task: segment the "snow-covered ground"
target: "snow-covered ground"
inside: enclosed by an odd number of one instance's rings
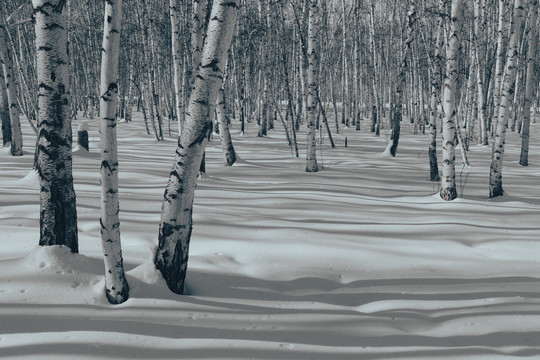
[[[529,167],[518,166],[520,136],[508,133],[503,179],[507,195],[500,199],[487,200],[490,148],[472,145],[469,155],[472,167],[462,170],[458,152],[458,200],[447,204],[437,196],[437,184],[428,182],[427,135],[413,135],[405,122],[397,158],[385,156],[386,136],[376,138],[365,129],[358,133],[352,127],[336,138],[337,148],[331,150],[325,137],[318,159],[324,170],[314,174],[304,173],[305,134],[299,134],[301,158],[292,158],[280,124],[263,139],[256,137],[256,128],[249,124],[246,135],[238,136],[238,124],[234,123],[231,132],[241,162],[231,168],[223,165],[218,135],[207,150],[207,178],[199,179],[194,208],[194,222],[186,296],[171,294],[150,261],[156,244],[161,201],[174,154],[175,140],[171,137],[157,144],[146,134],[140,117],[133,123],[119,123],[120,195],[122,241],[131,297],[124,305],[110,306],[103,295],[103,272],[99,228],[99,166],[97,120],[89,120],[91,152],[74,151],[74,173],[78,207],[80,254],[75,255],[61,247],[39,247],[39,187],[32,169],[34,140],[31,131],[25,127],[25,155],[21,158],[9,157],[7,149],[0,149],[0,359],[351,359],[372,360],[395,359],[493,360],[517,358],[540,359],[540,146],[531,146]],[[540,125],[532,124],[532,142],[538,144]]]

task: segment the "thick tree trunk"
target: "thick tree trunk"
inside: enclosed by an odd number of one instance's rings
[[[523,110],[523,119],[521,133],[522,140],[519,164],[523,166],[528,166],[528,160],[530,129],[530,124],[531,106],[534,102],[533,95],[534,69],[534,63],[536,52],[536,48],[537,42],[536,38],[537,32],[536,26],[537,18],[538,0],[531,0],[530,11],[528,42],[527,63],[526,88]]]
[[[14,156],[23,156],[23,142],[19,116],[20,112],[17,97],[17,92],[15,78],[13,68],[13,63],[10,48],[8,42],[7,29],[0,23],[0,61],[2,64],[5,85],[7,92],[11,132],[11,154]]]
[[[37,168],[40,178],[40,245],[66,245],[74,252],[78,252],[78,246],[76,200],[73,184],[72,169],[72,135],[71,122],[69,116],[68,87],[67,33],[64,12],[65,0],[32,0],[35,21],[37,60],[39,122],[38,126],[39,132],[37,144]]]
[[[443,143],[442,150],[442,174],[440,192],[441,198],[447,201],[454,200],[457,196],[455,177],[455,152],[456,126],[460,126],[456,122],[456,92],[458,73],[458,64],[461,46],[462,26],[462,14],[463,0],[453,0],[451,11],[451,19],[450,30],[446,55],[447,60],[446,71],[446,79],[444,83],[443,100],[444,118],[442,132]]]
[[[162,207],[157,250],[155,256],[156,268],[160,270],[170,289],[175,293],[182,294],[184,290],[188,259],[189,245],[192,229],[192,219],[193,201],[197,177],[204,150],[212,130],[211,112],[213,112],[217,94],[222,83],[223,75],[227,59],[227,53],[233,36],[238,6],[238,0],[214,0],[202,56],[192,92],[190,97],[185,126],[178,141],[176,156],[165,193]]]
[[[504,151],[506,132],[506,126],[508,122],[509,110],[517,68],[516,66],[519,55],[519,44],[521,27],[524,11],[523,4],[523,0],[515,0],[511,28],[512,28],[504,73],[504,81],[501,88],[498,119],[490,169],[489,192],[489,199],[503,195],[502,178],[502,174]]]
[[[129,293],[129,289],[124,272],[120,236],[119,206],[118,193],[118,164],[116,126],[116,109],[118,101],[118,66],[122,12],[122,0],[108,0],[105,5],[105,15],[102,50],[100,99],[101,167],[101,216],[100,220],[101,228],[101,239],[104,257],[105,269],[105,290],[107,298],[111,304],[120,304],[127,300]]]
[[[316,45],[316,23],[317,0],[309,0],[308,36],[307,47],[308,64],[307,75],[308,88],[307,109],[307,144],[306,167],[307,172],[318,172],[318,166],[316,156],[316,134],[315,123],[317,104],[316,100],[317,90],[317,69],[316,58],[317,54]]]

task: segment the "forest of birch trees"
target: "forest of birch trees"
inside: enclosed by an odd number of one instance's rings
[[[0,109],[3,145],[10,146],[13,157],[23,155],[21,126],[35,138],[35,167],[41,178],[40,245],[63,244],[77,252],[77,221],[71,169],[72,127],[83,119],[99,118],[101,138],[102,236],[107,274],[107,296],[112,303],[124,302],[129,292],[123,275],[118,214],[118,167],[115,126],[117,121],[133,122],[133,112],[139,112],[150,140],[158,142],[169,136],[179,140],[163,202],[155,262],[173,292],[183,293],[192,225],[192,209],[196,179],[204,171],[205,147],[212,132],[219,133],[226,166],[234,164],[236,157],[228,126],[232,123],[243,132],[256,125],[258,137],[264,137],[277,126],[283,128],[293,155],[306,158],[305,172],[321,171],[316,155],[317,142],[323,137],[332,144],[345,127],[387,138],[390,154],[398,158],[401,127],[411,127],[413,134],[429,134],[424,157],[418,159],[430,164],[429,180],[439,183],[440,197],[449,201],[456,199],[456,157],[467,166],[467,149],[476,143],[491,148],[491,170],[486,176],[486,191],[491,199],[503,195],[503,163],[506,131],[522,134],[521,166],[528,166],[529,127],[539,106],[536,52],[538,0],[186,0],[109,1],[81,0],[5,0],[0,3]],[[307,149],[298,148],[297,137],[307,136]]]

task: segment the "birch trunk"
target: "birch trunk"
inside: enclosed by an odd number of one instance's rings
[[[227,59],[227,53],[233,36],[238,6],[238,0],[214,0],[202,56],[191,95],[186,116],[185,126],[179,139],[175,159],[164,196],[159,230],[158,245],[155,256],[155,266],[160,270],[170,289],[175,293],[183,294],[187,269],[189,245],[192,231],[192,214],[196,180],[206,144],[211,133],[212,129],[211,113],[213,112],[217,94],[222,83],[223,75]]]
[[[411,0],[410,7],[407,17],[407,33],[402,58],[400,65],[400,69],[397,81],[394,104],[394,112],[391,123],[392,130],[391,137],[391,145],[390,152],[393,157],[396,155],[400,136],[400,127],[402,118],[403,96],[403,92],[405,91],[406,77],[407,59],[411,51],[412,38],[413,32],[413,26],[416,19],[416,15],[415,0]]]
[[[2,131],[3,146],[5,146],[11,142],[11,128],[9,110],[9,104],[8,99],[7,90],[4,79],[4,74],[2,69],[0,69],[0,117],[1,121]]]
[[[485,23],[485,19],[481,16],[480,7],[485,7],[485,1],[480,4],[481,0],[475,0],[474,5],[474,38],[473,45],[475,48],[475,55],[474,59],[477,70],[476,72],[477,88],[477,93],[479,132],[479,143],[483,145],[488,145],[487,126],[486,117],[485,119],[486,104],[484,96],[485,92],[483,79],[482,68],[480,64],[480,52],[482,48],[480,44],[483,38]]]
[[[104,257],[105,269],[105,290],[107,298],[111,304],[120,304],[127,300],[130,293],[124,272],[120,236],[119,206],[118,193],[118,167],[116,121],[116,109],[118,102],[118,66],[122,13],[122,0],[108,0],[105,4],[105,15],[102,50],[100,102],[101,164],[100,172],[101,176],[101,239]]]
[[[440,181],[437,158],[437,130],[438,110],[441,76],[441,54],[444,44],[443,38],[444,22],[442,16],[439,21],[439,25],[437,35],[435,54],[432,69],[433,67],[433,74],[431,78],[430,118],[429,128],[430,126],[430,139],[428,152],[430,168],[430,181]],[[442,6],[440,6],[440,10],[442,10]]]
[[[76,198],[73,186],[72,167],[72,135],[71,122],[69,116],[68,87],[67,33],[64,12],[65,0],[32,0],[35,23],[37,58],[38,96],[38,128],[39,132],[37,143],[36,166],[40,179],[40,245],[66,245],[74,252],[78,252]]]
[[[180,26],[178,6],[177,0],[170,0],[169,11],[170,9],[171,31],[172,53],[173,60],[174,74],[175,102],[175,106],[178,124],[178,133],[180,134],[182,129],[183,115],[183,103],[182,71],[180,44]]]
[[[309,5],[307,50],[308,62],[307,77],[308,87],[307,110],[307,144],[306,167],[306,172],[318,172],[318,166],[316,156],[316,130],[315,125],[317,104],[316,100],[317,88],[317,83],[316,44],[316,23],[317,0],[309,0],[308,7]]]
[[[7,92],[8,104],[10,120],[11,134],[11,154],[14,156],[23,156],[23,142],[19,115],[20,113],[17,98],[15,78],[13,68],[13,63],[10,48],[8,42],[9,40],[6,28],[0,23],[0,61],[2,64],[5,85]]]
[[[493,93],[494,101],[493,105],[494,109],[493,118],[491,122],[491,135],[493,135],[493,127],[498,125],[498,121],[500,105],[500,101],[501,85],[503,80],[504,62],[503,42],[504,8],[505,7],[504,0],[499,0],[499,15],[497,33],[497,48],[496,55],[495,76],[495,80]]]
[[[529,24],[530,28],[528,36],[527,68],[525,96],[523,110],[523,119],[521,133],[522,140],[519,164],[523,166],[528,166],[529,141],[531,106],[534,102],[533,95],[534,69],[534,62],[536,51],[536,47],[537,43],[536,39],[537,31],[536,27],[537,19],[538,0],[531,0],[530,9],[530,15]]]
[[[461,47],[462,23],[462,14],[463,0],[453,0],[451,11],[451,20],[447,51],[446,79],[444,84],[443,101],[444,116],[442,132],[443,143],[442,152],[442,174],[440,192],[441,198],[447,201],[454,200],[457,196],[455,177],[455,152],[456,126],[460,126],[456,122],[456,89],[458,73],[459,69],[458,64]]]
[[[222,148],[223,153],[225,157],[225,166],[232,166],[236,161],[236,155],[234,147],[231,138],[229,128],[229,123],[226,114],[225,107],[225,103],[224,92],[223,87],[221,87],[218,94],[216,106],[216,116],[218,121],[219,127],[219,131]]]
[[[489,199],[503,195],[502,178],[502,174],[504,151],[506,132],[506,127],[508,120],[510,104],[517,67],[516,66],[519,55],[519,47],[521,27],[524,11],[523,4],[523,0],[515,0],[511,28],[511,33],[504,74],[504,81],[501,88],[498,119],[490,169],[489,192]]]

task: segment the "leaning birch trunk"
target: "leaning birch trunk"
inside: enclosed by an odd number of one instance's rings
[[[40,245],[66,245],[74,252],[78,252],[77,217],[76,208],[76,198],[73,186],[72,167],[72,132],[69,114],[70,108],[68,100],[68,83],[67,34],[64,10],[65,0],[32,0],[35,24],[37,59],[38,101],[38,128],[39,132],[37,141],[36,166],[40,179]]]
[[[529,25],[530,27],[528,38],[527,69],[525,97],[523,110],[522,139],[521,150],[519,164],[523,166],[528,166],[528,160],[530,129],[531,105],[533,103],[534,62],[536,51],[536,36],[537,32],[536,27],[537,16],[538,0],[531,0]]]
[[[120,236],[119,206],[118,191],[118,166],[116,124],[116,109],[118,101],[118,66],[122,11],[122,0],[108,0],[105,4],[105,16],[102,51],[100,98],[101,167],[100,171],[101,175],[101,239],[104,257],[105,269],[105,290],[108,301],[113,304],[120,304],[127,300],[129,295],[129,290],[124,272]]]
[[[519,55],[519,43],[522,21],[524,12],[523,5],[523,0],[515,0],[511,28],[512,28],[504,73],[504,81],[501,88],[498,119],[490,169],[489,192],[489,199],[503,195],[502,178],[502,174],[506,128],[508,120],[510,104],[517,67],[516,66]]]
[[[308,62],[307,77],[308,86],[307,109],[307,144],[306,167],[306,172],[317,172],[318,168],[316,156],[316,131],[315,127],[317,103],[316,101],[317,87],[316,40],[316,23],[317,0],[309,0],[308,36],[307,49]]]
[[[227,59],[227,53],[233,36],[238,6],[238,0],[214,0],[202,56],[188,106],[185,125],[178,142],[176,156],[165,193],[162,207],[159,231],[158,246],[155,256],[155,265],[161,272],[172,292],[183,294],[187,269],[189,245],[192,229],[192,212],[196,181],[204,150],[212,131],[211,113],[214,109],[217,94],[222,84],[223,75]]]
[[[459,68],[458,67],[461,45],[462,12],[463,0],[453,0],[451,11],[451,23],[446,56],[447,60],[446,71],[446,77],[443,89],[443,109],[444,115],[442,133],[443,142],[442,151],[442,174],[440,192],[441,198],[447,201],[454,200],[457,196],[455,177],[455,152],[456,126],[460,126],[456,122],[456,94],[457,80]]]
[[[219,127],[219,131],[222,149],[225,157],[225,166],[232,166],[236,161],[236,155],[234,147],[231,139],[228,120],[226,116],[224,92],[223,87],[221,87],[218,94],[216,106],[216,116],[218,121]]]
[[[171,28],[172,52],[174,72],[175,103],[178,125],[178,133],[180,134],[182,129],[183,115],[183,91],[181,74],[182,72],[180,46],[180,26],[178,6],[177,0],[170,0],[170,9]]]
[[[0,24],[0,62],[2,63],[5,85],[7,92],[11,131],[11,154],[14,156],[23,156],[23,142],[19,116],[20,113],[17,99],[15,78],[13,70],[13,63],[11,53],[8,42],[7,31],[4,25]]]
[[[391,137],[391,143],[390,152],[393,157],[396,155],[400,136],[400,128],[402,117],[403,97],[403,93],[405,89],[406,81],[406,77],[407,59],[411,51],[413,28],[416,16],[415,4],[415,0],[411,0],[410,7],[407,17],[407,32],[405,46],[403,53],[403,57],[400,64],[400,69],[397,81],[395,94],[394,107],[394,112],[391,123],[392,130]]]

